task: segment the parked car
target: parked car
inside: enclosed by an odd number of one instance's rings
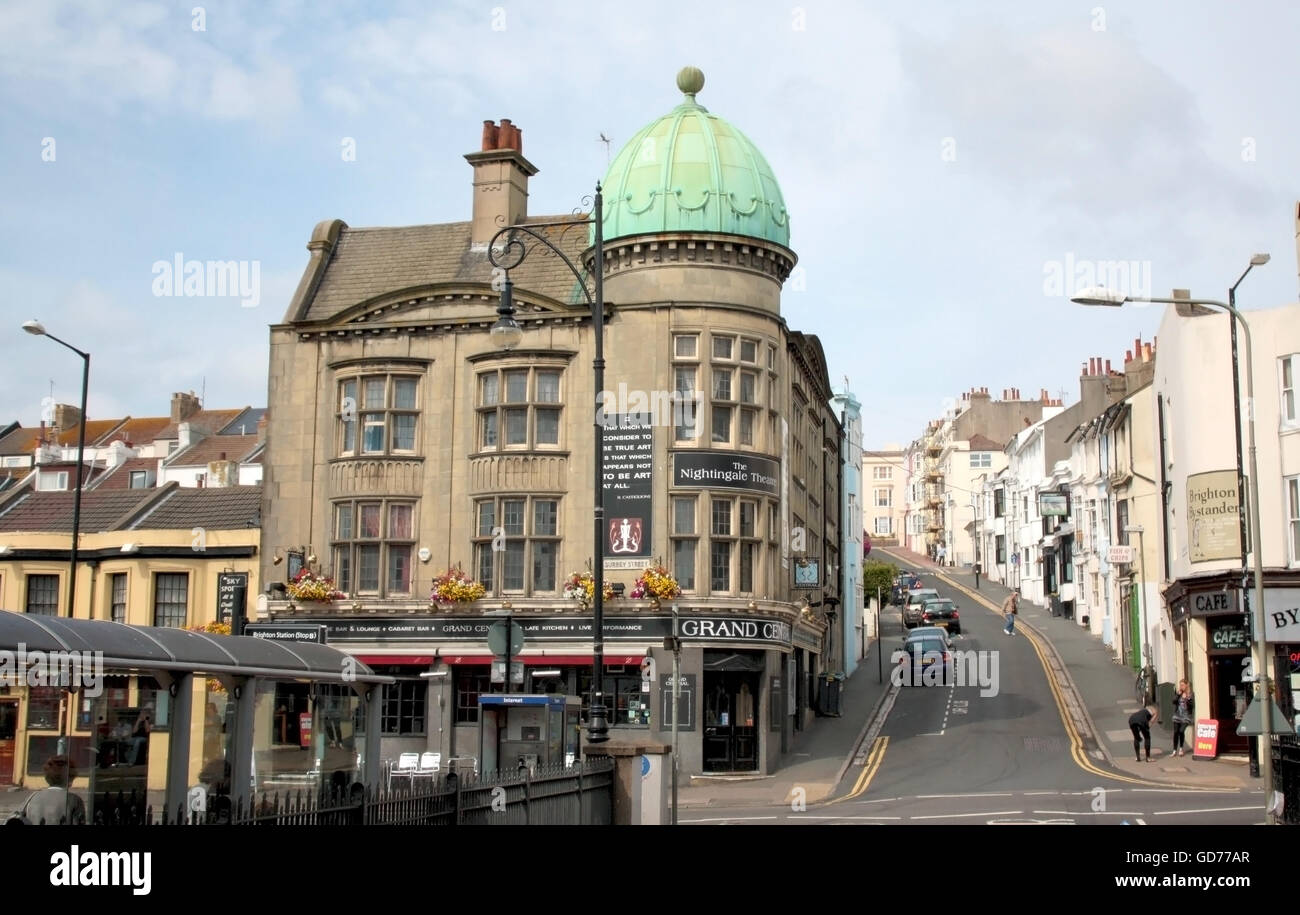
[[[950,633],[956,635],[961,634],[961,625],[959,611],[954,602],[950,599],[939,598],[925,602],[922,607],[921,624],[944,628]]]
[[[906,662],[911,666],[911,676],[902,680],[902,684],[919,685],[949,685],[955,681],[955,664],[952,645],[945,629],[936,627],[920,627],[909,634],[903,646],[908,656]],[[936,679],[936,675],[931,673],[926,681],[927,672],[936,665],[942,665],[941,679]]]
[[[908,628],[921,625],[923,606],[926,601],[937,599],[939,595],[936,589],[928,588],[916,588],[907,592],[903,604],[902,614],[904,626]]]

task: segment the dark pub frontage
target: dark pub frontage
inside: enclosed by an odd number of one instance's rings
[[[304,608],[257,627],[262,638],[302,639],[306,627],[376,671],[397,678],[386,699],[381,749],[387,760],[406,752],[440,752],[446,760],[467,760],[478,751],[479,696],[504,692],[576,696],[581,699],[584,727],[591,697],[593,620],[589,611],[511,610],[510,618],[523,629],[524,641],[506,682],[505,664],[489,649],[488,632],[506,615],[313,615]],[[680,661],[679,747],[683,774],[770,773],[793,744],[795,733],[809,727],[816,702],[826,623],[806,612],[704,609],[679,601]],[[664,645],[672,632],[673,614],[664,608],[612,613],[607,603],[604,623],[606,707],[611,711],[610,743],[671,742],[673,654]]]

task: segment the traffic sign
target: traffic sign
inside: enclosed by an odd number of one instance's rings
[[[524,633],[521,626],[511,620],[503,620],[494,624],[489,628],[488,639],[489,648],[496,657],[503,658],[507,657],[507,646],[511,658],[518,656],[522,651],[524,644]]]

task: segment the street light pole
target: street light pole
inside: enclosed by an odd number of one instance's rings
[[[496,267],[503,269],[506,277],[497,320],[489,332],[496,346],[509,350],[520,343],[523,333],[515,319],[509,270],[520,265],[530,250],[520,236],[528,236],[560,258],[574,275],[592,311],[594,342],[593,368],[595,391],[594,430],[593,535],[593,681],[588,723],[588,743],[601,743],[608,740],[608,715],[604,695],[603,592],[604,588],[603,559],[605,536],[603,481],[604,412],[603,407],[604,379],[603,194],[597,183],[592,218],[507,226],[496,233],[488,246],[488,259]],[[539,230],[560,227],[565,231],[584,224],[593,226],[594,256],[594,293],[588,289],[586,278],[569,257]]]
[[[1260,772],[1269,796],[1273,791],[1273,770],[1271,750],[1272,720],[1272,686],[1265,655],[1265,624],[1263,606],[1263,569],[1259,514],[1260,499],[1255,428],[1253,382],[1254,368],[1250,330],[1247,322],[1234,305],[1213,300],[1136,297],[1099,289],[1083,290],[1071,299],[1076,303],[1087,305],[1120,306],[1126,301],[1178,305],[1190,304],[1216,307],[1228,312],[1233,320],[1240,323],[1244,342],[1247,366],[1247,418],[1250,470],[1250,531],[1253,556],[1255,595],[1253,609],[1254,637],[1252,641],[1252,661],[1257,683],[1255,701],[1261,702],[1262,726],[1258,736]],[[1255,255],[1251,264],[1267,262],[1267,255]],[[1276,823],[1275,814],[1268,812],[1268,823]]]
[[[76,465],[72,532],[70,549],[67,615],[69,619],[75,618],[75,609],[81,503],[83,476],[88,386],[90,355],[46,331],[40,322],[34,319],[23,324],[23,329],[31,335],[45,336],[77,354],[83,361],[77,457]],[[63,787],[65,792],[64,823],[70,823],[70,803],[72,784],[72,757],[70,745],[71,736],[62,736],[60,741],[65,762]],[[72,731],[72,717],[76,713],[75,686],[70,680],[65,686],[65,701],[61,709],[60,722],[61,735],[70,735]]]
[[[1247,509],[1245,501],[1245,488],[1241,415],[1240,405],[1241,401],[1237,339],[1237,321],[1230,316],[1230,336],[1232,363],[1234,419],[1236,454],[1241,570],[1242,614],[1249,622],[1251,610],[1247,587],[1249,574],[1248,545],[1252,543],[1247,534]],[[1266,253],[1253,256],[1246,269],[1229,289],[1228,308],[1235,310],[1235,294],[1238,287],[1254,266],[1265,264],[1270,258]],[[1252,777],[1260,777],[1259,744],[1255,739],[1249,742],[1249,772]],[[1257,506],[1251,506],[1251,513],[1257,510]]]
[[[22,325],[24,330],[33,335],[44,336],[69,349],[82,358],[83,362],[78,442],[75,481],[73,513],[73,527],[70,554],[70,568],[67,610],[68,618],[74,618],[78,558],[79,534],[84,458],[87,402],[90,355],[55,336],[48,333],[39,321],[31,320]]]

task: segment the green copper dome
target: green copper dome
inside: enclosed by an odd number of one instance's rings
[[[695,97],[705,84],[702,72],[689,66],[678,73],[677,84],[686,97],[681,104],[637,133],[614,158],[604,181],[604,240],[636,235],[669,232],[714,232],[753,237],[789,247],[789,219],[783,198],[773,171],[757,147],[735,127],[697,103]]]

